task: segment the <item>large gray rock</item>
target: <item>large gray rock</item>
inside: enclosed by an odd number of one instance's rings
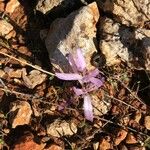
[[[70,53],[74,54],[75,53],[77,48],[82,48],[83,56],[84,54],[86,61],[88,70],[94,68],[92,67],[90,62],[92,54],[96,51],[95,43],[97,42],[95,41],[96,35],[96,24],[99,18],[99,12],[97,6],[98,5],[94,2],[72,13],[67,17],[65,18],[56,19],[52,24],[50,27],[48,34],[45,40],[46,47],[48,51],[51,62],[56,70],[67,72],[71,69],[66,58],[66,54]]]
[[[143,26],[144,22],[149,21],[150,19],[150,1],[148,0],[107,0],[103,1],[97,1],[100,3],[100,7],[106,12],[110,12],[114,14],[114,16],[117,20],[119,22],[126,25],[131,26],[129,25],[136,26]]]
[[[130,64],[138,69],[145,68],[143,69],[150,70],[150,30],[142,29],[134,29],[130,27],[130,28],[119,24],[108,18],[104,18],[101,20],[100,27],[100,32],[99,32],[101,39],[99,45],[100,48],[102,52],[105,56],[107,65],[110,66],[116,64],[121,62],[119,61],[124,61],[130,63]]]

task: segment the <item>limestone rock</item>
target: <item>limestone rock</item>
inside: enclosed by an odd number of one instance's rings
[[[0,1],[0,11],[3,12],[5,8],[5,3],[2,1]]]
[[[19,69],[15,70],[11,68],[7,67],[4,68],[5,73],[7,73],[10,78],[21,78],[22,74],[22,69]]]
[[[104,0],[106,1],[99,1],[100,5],[99,5],[105,12],[109,12],[113,13],[116,20],[123,24],[127,25],[128,26],[132,25],[133,26],[142,26],[144,23],[145,22],[150,20],[150,7],[149,0],[117,0],[113,1],[109,0]]]
[[[49,12],[54,10],[56,12],[57,9],[57,13],[60,13],[64,11],[65,10],[67,10],[76,7],[78,5],[80,6],[82,2],[84,5],[88,5],[89,2],[86,2],[89,0],[77,0],[79,1],[75,0],[38,0],[38,2],[36,6],[36,10],[39,11],[44,14],[48,14]]]
[[[45,144],[40,144],[35,142],[34,137],[32,134],[28,135],[30,134],[26,135],[25,135],[21,137],[17,140],[17,144],[16,142],[12,147],[13,150],[43,150],[45,146]]]
[[[146,129],[150,130],[150,116],[146,116],[144,122],[144,126],[145,124]]]
[[[106,101],[105,99],[100,99],[98,95],[96,94],[92,94],[89,96],[91,96],[93,108],[93,112],[95,116],[101,116],[105,114],[110,110],[111,106],[111,101],[109,100]]]
[[[5,11],[9,13],[13,13],[14,11],[20,4],[18,0],[10,0],[7,4],[5,10]]]
[[[150,71],[150,30],[142,29],[135,29],[127,27],[115,22],[112,20],[108,18],[104,18],[101,20],[100,27],[100,32],[99,32],[101,39],[99,45],[100,48],[102,52],[105,56],[106,60],[106,64],[109,66],[119,63],[120,63],[121,60],[126,62],[131,63],[131,65],[137,68],[137,69],[141,69],[143,68]]]
[[[76,11],[71,13],[70,15],[65,18],[56,19],[52,24],[50,28],[49,32],[45,41],[46,47],[48,51],[51,62],[55,68],[55,70],[59,70],[62,71],[67,72],[71,69],[70,68],[69,64],[66,58],[66,56],[69,52],[73,54],[75,53],[77,48],[82,48],[83,55],[84,55],[86,60],[87,66],[88,69],[92,69],[92,67],[90,61],[92,55],[96,50],[96,49],[95,45],[96,41],[94,41],[96,37],[96,24],[98,20],[99,16],[99,13],[98,8],[95,2],[83,7],[80,9]]]
[[[138,143],[137,139],[135,138],[133,134],[129,133],[128,134],[125,141],[127,144],[134,144]]]
[[[22,78],[24,82],[24,83],[28,88],[32,89],[36,86],[42,83],[46,80],[47,75],[40,72],[41,71],[36,70],[32,70],[29,74],[28,76],[25,69],[23,69],[22,72]]]
[[[60,5],[61,4],[63,0],[39,0],[36,6],[36,10],[37,10],[43,13],[44,14],[45,14],[49,11],[55,7]]]
[[[5,74],[5,73],[1,68],[0,70],[0,78],[2,78]]]
[[[19,125],[22,125],[29,124],[32,112],[32,111],[31,107],[29,103],[25,101],[14,101],[16,102],[12,102],[10,105],[10,115],[9,119],[12,126],[12,128],[14,128]]]
[[[13,30],[13,26],[5,20],[0,20],[0,35],[3,36],[7,35],[8,34]]]
[[[63,121],[59,120],[56,120],[52,123],[47,125],[47,134],[48,134],[55,137],[59,137],[63,136],[70,135],[70,136],[76,133],[77,133],[77,126],[72,122],[66,122],[64,119]]]
[[[99,149],[97,150],[104,150],[113,149],[110,139],[110,137],[107,137],[107,139],[103,138],[100,143],[99,145]]]
[[[122,129],[118,132],[118,133],[116,138],[114,142],[116,144],[114,145],[118,145],[126,138],[127,134],[127,131],[126,131]]]

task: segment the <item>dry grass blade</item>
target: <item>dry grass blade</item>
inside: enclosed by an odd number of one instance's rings
[[[113,121],[102,118],[99,118],[100,120],[105,122],[113,124],[122,128],[127,129],[136,133],[140,133],[138,134],[145,136],[150,137],[148,134],[141,132],[138,131],[132,128],[128,127],[125,126],[118,123],[114,123]]]
[[[121,103],[122,103],[127,106],[134,109],[134,110],[138,111],[138,109],[131,105],[126,103],[126,102],[123,101],[109,95],[106,95],[107,97],[115,100]]]
[[[145,105],[146,105],[143,101],[130,90],[122,81],[116,78],[115,79],[121,83],[124,87],[125,88],[129,91],[131,95],[141,103]]]
[[[9,58],[17,61],[21,63],[31,67],[44,73],[52,76],[54,76],[56,75],[52,73],[42,69],[39,67],[33,65],[27,62],[23,61],[8,54],[1,52],[0,53],[0,54],[5,55],[3,56],[9,57]]]

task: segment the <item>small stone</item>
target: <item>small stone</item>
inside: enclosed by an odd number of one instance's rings
[[[26,46],[20,46],[18,49],[18,50],[21,54],[25,54],[26,55],[31,56],[31,52],[29,50]]]
[[[49,147],[44,149],[45,150],[64,150],[64,149],[57,145],[53,144]]]
[[[45,146],[45,144],[39,144],[35,142],[33,135],[25,135],[21,137],[17,140],[17,141],[12,147],[13,150],[43,150]]]
[[[147,130],[150,130],[150,116],[146,116],[144,122],[144,124]]]
[[[9,32],[13,30],[13,26],[5,20],[0,20],[0,35],[3,36],[7,35]]]
[[[19,69],[15,70],[11,68],[7,67],[5,67],[4,70],[8,75],[10,78],[21,78],[22,74],[22,69]]]
[[[121,123],[125,126],[127,126],[130,120],[129,116],[124,116],[126,117],[122,117],[120,121],[121,121]]]
[[[95,44],[97,41],[92,39],[96,39],[96,23],[98,22],[99,16],[99,11],[95,1],[92,3],[83,7],[80,9],[71,13],[70,15],[65,18],[56,19],[52,24],[50,28],[49,32],[45,41],[46,47],[48,51],[51,62],[54,67],[54,71],[68,72],[72,70],[67,60],[67,55],[68,53],[75,54],[77,48],[81,48],[82,50],[83,55],[84,55],[88,70],[93,69],[95,68],[91,64],[91,58],[93,54],[93,53],[97,51]]]
[[[10,0],[7,4],[5,10],[7,13],[13,13],[14,11],[20,4],[18,0]]]
[[[5,73],[1,68],[0,70],[0,78],[2,78],[5,74]]]
[[[138,124],[142,116],[141,112],[136,112],[134,120],[135,120]]]
[[[95,93],[90,95],[92,100],[93,110],[95,116],[101,116],[105,114],[110,110],[111,106],[111,101],[110,100],[106,101],[105,99],[100,99],[98,95]]]
[[[99,145],[99,150],[105,150],[112,149],[112,145],[110,140],[102,139],[102,140]]]
[[[56,7],[62,3],[62,1],[65,1],[63,0],[39,0],[36,6],[36,10],[37,10],[43,13],[44,14],[45,14],[49,11],[55,7]]]
[[[15,37],[16,35],[16,33],[13,29],[10,33],[5,36],[5,37],[7,40]]]
[[[126,137],[128,132],[122,129],[121,129],[118,133],[116,138],[114,142],[116,144],[114,145],[119,145]]]
[[[23,69],[22,73],[22,77],[25,85],[29,88],[32,89],[36,86],[42,83],[46,80],[47,75],[40,72],[41,71],[36,70],[32,70],[27,77],[26,73],[27,74],[25,69]]]
[[[25,31],[28,23],[28,18],[26,12],[26,10],[23,5],[20,5],[17,7],[16,8],[13,12],[14,13],[9,14],[11,15],[11,19],[16,23],[18,27],[21,27],[19,28],[23,31],[21,32]],[[18,35],[17,36],[18,38]]]
[[[32,112],[32,111],[31,107],[29,103],[25,101],[14,101],[16,102],[12,102],[10,105],[10,115],[9,119],[12,126],[12,128],[14,128],[19,125],[22,125],[29,124],[31,118]]]
[[[99,142],[93,142],[93,148],[94,150],[98,150],[99,144]]]
[[[138,142],[134,136],[133,134],[129,133],[128,134],[125,141],[127,144],[134,144],[138,143]]]
[[[149,0],[123,0],[125,1],[119,0],[112,1],[110,0],[107,0],[103,1],[99,1],[100,5],[99,5],[104,11],[105,12],[111,12],[113,15],[114,13],[114,17],[116,20],[117,21],[128,26],[132,25],[133,26],[137,27],[138,26],[142,26],[144,23],[145,22],[150,20],[150,13]]]
[[[5,3],[2,1],[0,1],[0,11],[3,12],[4,12],[5,7]]]
[[[67,136],[68,135],[70,136],[76,133],[77,133],[77,127],[73,122],[69,122],[69,123],[64,120],[62,121],[57,119],[57,121],[56,119],[53,123],[46,125],[47,127],[47,134],[48,134],[55,137]]]

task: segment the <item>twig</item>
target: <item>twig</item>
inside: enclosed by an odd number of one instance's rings
[[[127,102],[125,102],[121,100],[106,94],[107,97],[115,100],[121,103],[122,103],[127,106],[132,108],[137,111],[138,111],[138,109],[131,105],[126,103]]]
[[[145,136],[150,137],[150,136],[142,132],[136,131],[135,129],[128,127],[125,126],[118,123],[115,123],[109,120],[102,118],[98,118],[102,121],[106,121],[104,122],[110,123],[116,125],[125,129],[127,129],[136,133],[138,133]]]
[[[116,78],[115,79],[121,83],[130,93],[133,97],[143,104],[146,105],[143,101],[132,92],[122,81]]]
[[[52,76],[54,76],[56,75],[52,73],[42,69],[31,64],[27,62],[21,60],[12,56],[11,56],[8,54],[1,52],[0,53],[1,54],[8,57],[21,63],[31,67],[44,73]]]
[[[7,93],[14,94],[17,96],[21,95],[22,97],[21,98],[25,97],[26,98],[31,98],[29,99],[34,98],[41,98],[39,97],[33,96],[29,94],[26,94],[12,90],[10,90],[7,88],[0,88],[0,90],[1,90]]]

